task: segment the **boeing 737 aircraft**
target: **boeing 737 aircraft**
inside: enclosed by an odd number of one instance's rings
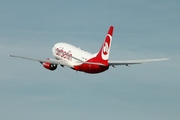
[[[164,60],[168,60],[168,58],[155,59],[135,60],[109,60],[109,57],[112,39],[114,27],[112,26],[110,26],[109,30],[105,37],[105,39],[98,53],[92,54],[74,46],[63,42],[55,44],[53,48],[52,47],[52,52],[53,56],[57,59],[53,59],[49,58],[45,60],[30,58],[20,56],[10,55],[8,56],[13,57],[21,58],[25,59],[37,61],[41,63],[44,67],[45,68],[49,70],[54,70],[56,69],[58,64],[60,64],[62,67],[67,66],[71,68],[76,71],[81,71],[87,73],[95,74],[96,73],[100,73],[105,71],[109,69],[109,66],[115,67],[117,65],[124,65],[128,66],[132,64],[139,64],[149,62],[160,61]]]

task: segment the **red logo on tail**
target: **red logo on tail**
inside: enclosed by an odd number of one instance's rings
[[[105,39],[104,45],[102,46],[101,53],[101,58],[104,60],[108,60],[110,48],[111,40],[112,40],[112,36],[108,34],[107,35]]]

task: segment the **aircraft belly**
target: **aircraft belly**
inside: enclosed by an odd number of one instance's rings
[[[108,70],[109,66],[105,66],[90,64],[84,64],[86,63],[82,64],[78,66],[74,66],[74,68],[73,69],[78,71],[82,71],[82,72],[94,74],[94,73],[98,73]]]

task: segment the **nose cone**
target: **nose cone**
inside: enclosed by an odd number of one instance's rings
[[[56,53],[56,45],[54,45],[54,47],[52,49],[52,53],[55,57]]]

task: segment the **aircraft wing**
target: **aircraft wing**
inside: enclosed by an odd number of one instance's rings
[[[169,58],[162,58],[158,59],[151,59],[137,60],[127,60],[113,61],[109,61],[109,65],[115,66],[116,65],[126,65],[127,66],[133,64],[140,64],[148,62],[154,62],[158,61],[169,60]]]
[[[66,67],[66,62],[65,62],[62,60],[49,59],[43,60],[34,58],[30,58],[21,56],[11,55],[7,55],[10,57],[20,58],[30,60],[37,61],[41,63],[47,62],[52,64],[56,64],[65,65]],[[79,63],[83,64],[83,63],[87,64],[91,64],[105,66],[105,65],[101,63],[89,62],[83,61],[75,57],[72,57],[75,59],[79,61]]]
[[[43,60],[39,59],[31,58],[21,56],[11,55],[7,55],[11,57],[12,57],[25,59],[30,60],[37,61],[41,63],[47,62],[53,64],[57,64],[66,65],[66,63],[61,60],[57,60],[51,59]]]

